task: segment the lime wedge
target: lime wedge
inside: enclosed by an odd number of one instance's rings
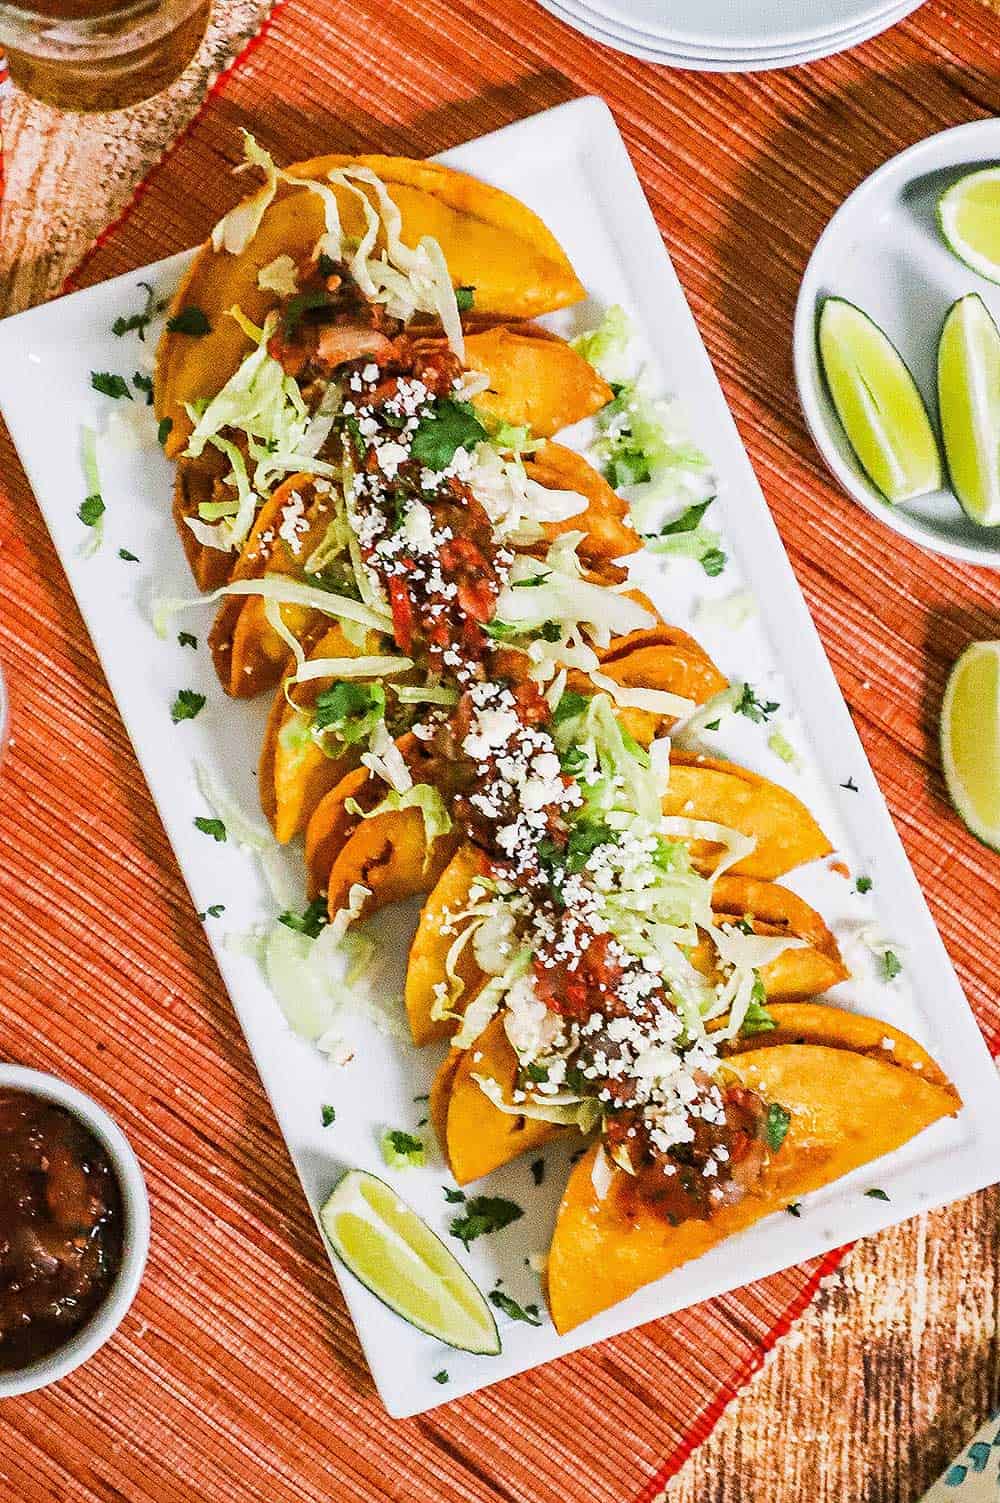
[[[350,1170],[342,1177],[320,1211],[321,1224],[338,1258],[384,1303],[411,1324],[455,1348],[482,1354],[497,1354],[501,1348],[495,1319],[486,1299],[445,1245],[384,1181],[361,1170]]]
[[[968,266],[989,280],[1000,281],[1000,167],[990,167],[966,174],[943,194],[937,205],[939,227],[949,249]]]
[[[949,794],[956,809],[968,829],[992,849],[1000,851],[1000,641],[971,644],[956,662],[949,677],[942,706],[941,729],[942,762]]]
[[[906,363],[881,329],[857,307],[841,298],[826,298],[820,313],[818,337],[820,357],[829,391],[844,431],[862,467],[880,492],[891,502],[899,503],[941,488],[942,480],[940,453],[923,401]]]
[[[1000,525],[1000,333],[982,299],[973,292],[955,302],[948,312],[941,333],[938,354],[938,394],[942,434],[952,487],[968,517],[984,526]]]

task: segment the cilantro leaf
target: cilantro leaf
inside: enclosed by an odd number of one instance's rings
[[[341,681],[319,694],[314,705],[314,727],[320,731],[330,731],[346,745],[351,745],[366,738],[384,716],[386,701],[384,688],[378,683],[363,683],[351,681]]]
[[[869,876],[861,876],[856,879],[855,886],[856,891],[860,894],[866,894],[871,891],[873,884],[873,879]]]
[[[538,1311],[537,1305],[530,1305],[523,1307],[516,1301],[501,1290],[495,1289],[489,1293],[490,1302],[497,1308],[501,1310],[514,1320],[524,1322],[536,1327],[542,1325],[542,1319]]]
[[[467,1249],[470,1242],[484,1234],[489,1234],[502,1229],[523,1216],[522,1208],[509,1199],[479,1195],[467,1200],[464,1215],[455,1217],[450,1224],[450,1233],[461,1241]]]
[[[519,580],[513,581],[510,588],[530,588],[539,586],[545,582],[549,577],[551,570],[544,573],[537,573],[532,576]]]
[[[492,639],[503,642],[512,640],[523,634],[523,627],[515,623],[508,623],[497,619],[482,624],[482,631]]]
[[[206,702],[206,695],[188,689],[180,689],[171,708],[171,718],[175,724],[186,720],[193,719],[200,713]]]
[[[890,1202],[890,1195],[883,1189],[874,1186],[873,1188],[867,1189],[864,1193],[866,1197],[885,1202]]]
[[[301,915],[287,910],[279,915],[278,921],[293,931],[316,939],[329,920],[327,904],[323,896],[313,899]]]
[[[100,393],[115,399],[124,398],[132,401],[132,395],[124,378],[117,373],[91,371],[91,387]]]
[[[133,374],[132,381],[134,387],[146,395],[147,405],[152,405],[153,401],[153,380],[151,376],[138,371]]]
[[[165,417],[159,421],[157,429],[157,440],[160,445],[164,446],[173,428],[173,419],[169,417]]]
[[[466,1201],[466,1194],[462,1190],[446,1186],[442,1186],[445,1199],[448,1203],[462,1203]]]
[[[724,551],[718,548],[709,548],[701,557],[700,562],[705,573],[710,577],[716,577],[722,573],[727,562],[727,556]]]
[[[226,827],[221,819],[202,816],[196,816],[193,822],[196,828],[203,833],[210,836],[217,842],[221,843],[226,841],[227,837]]]
[[[152,286],[148,282],[140,281],[137,286],[146,289],[146,298],[144,307],[140,313],[117,317],[112,324],[112,331],[118,338],[129,332],[137,332],[140,341],[144,341],[147,328],[157,313],[166,306],[166,300],[156,300]]]
[[[402,1130],[396,1129],[387,1129],[382,1133],[380,1144],[383,1159],[387,1166],[398,1170],[423,1165],[425,1158],[425,1146],[422,1139]]]
[[[797,1219],[801,1217],[801,1202],[795,1201],[788,1204],[785,1208],[787,1213]]]
[[[197,637],[190,632],[181,630],[178,634],[178,642],[182,647],[187,646],[197,650],[198,642]]]
[[[886,981],[891,981],[900,975],[903,969],[902,963],[894,951],[886,950],[882,957],[883,976]]]
[[[676,518],[661,527],[659,535],[664,536],[681,534],[695,530],[714,498],[710,498],[704,501],[691,505]]]
[[[446,398],[436,403],[433,408],[422,415],[411,444],[411,457],[435,472],[445,470],[459,448],[471,449],[487,437],[486,430],[469,403]]]
[[[442,1369],[433,1375],[433,1381],[439,1384],[446,1384],[449,1380],[449,1375],[447,1370]]]
[[[211,330],[210,322],[202,309],[192,305],[184,308],[177,314],[167,320],[167,331],[195,337],[201,337],[208,334]]]
[[[778,702],[760,700],[748,683],[743,683],[739,697],[734,706],[734,711],[745,716],[755,723],[764,723],[781,707]]]
[[[585,712],[589,704],[589,698],[574,691],[567,690],[562,695],[551,717],[551,723],[553,727],[557,727],[565,721]]]
[[[77,516],[82,523],[89,527],[95,526],[103,515],[106,509],[103,499],[99,493],[95,493],[85,498],[78,509]]]
[[[751,999],[741,1027],[741,1033],[750,1036],[775,1029],[776,1022],[766,1005],[766,994],[764,986],[758,976],[754,982],[751,994]]]
[[[121,560],[131,562],[140,562],[138,556],[123,547],[118,549],[118,556]]]
[[[785,1139],[791,1120],[791,1112],[786,1108],[778,1103],[771,1103],[768,1108],[765,1120],[765,1135],[768,1145],[773,1152],[777,1152],[781,1147]]]
[[[336,1118],[336,1112],[334,1106],[324,1103],[321,1107],[321,1123],[324,1128],[328,1127],[333,1124]]]
[[[207,917],[219,917],[225,910],[226,905],[223,903],[216,903],[211,905],[204,911],[198,914],[199,920],[204,922]]]
[[[474,302],[475,286],[461,286],[454,289],[455,293],[456,302],[459,312],[466,312],[472,309]]]

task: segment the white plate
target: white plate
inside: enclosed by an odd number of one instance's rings
[[[858,967],[857,979],[837,989],[836,999],[908,1030],[925,1042],[962,1091],[966,1105],[959,1118],[937,1124],[901,1152],[807,1199],[801,1219],[776,1215],[566,1336],[503,1320],[504,1355],[491,1359],[452,1352],[402,1323],[346,1274],[343,1289],[386,1408],[395,1416],[409,1415],[812,1256],[996,1179],[1000,1085],[882,801],[648,206],[607,107],[584,98],[449,152],[446,160],[516,193],[539,212],[565,246],[594,301],[551,320],[564,333],[592,324],[602,306],[618,301],[632,310],[645,339],[640,354],[689,410],[695,439],[711,452],[724,488],[718,507],[731,560],[722,576],[710,581],[695,562],[677,561],[666,579],[653,559],[641,559],[635,575],[672,620],[690,626],[698,599],[726,595],[752,581],[760,615],[736,632],[692,626],[726,673],[749,678],[766,697],[782,701],[785,729],[802,750],[803,768],[793,771],[768,751],[763,729],[733,716],[716,744],[739,760],[792,787],[805,798],[852,869],[874,877],[874,895],[863,899],[824,862],[795,873],[791,884],[824,913]],[[139,277],[166,292],[189,260],[183,255],[0,323],[0,402],[197,907],[226,900],[225,918],[207,921],[209,939],[311,1205],[318,1207],[346,1165],[383,1173],[435,1228],[447,1235],[446,1171],[432,1150],[427,1167],[392,1176],[381,1165],[376,1141],[383,1125],[413,1129],[440,1054],[386,1038],[365,1022],[355,1024],[356,1061],[339,1070],[288,1031],[254,961],[222,943],[225,930],[242,931],[275,911],[253,862],[232,844],[217,844],[193,828],[192,817],[209,812],[195,789],[195,758],[222,775],[249,809],[256,803],[252,776],[268,705],[227,701],[216,682],[203,644],[211,613],[200,609],[181,622],[202,640],[198,652],[155,639],[149,624],[149,598],[193,591],[169,512],[170,470],[154,442],[130,455],[104,454],[107,538],[95,558],[80,557],[78,433],[111,405],[88,388],[91,368],[132,373],[140,346],[110,334],[113,318],[140,305]],[[547,1247],[572,1144],[550,1144],[546,1182],[536,1191],[526,1162],[509,1165],[485,1183],[526,1205],[524,1220],[474,1243],[465,1262],[485,1290],[502,1276],[506,1291],[522,1302],[542,1298],[525,1259]],[[878,980],[867,952],[850,937],[875,917],[905,957],[905,976],[890,986]],[[380,954],[396,971],[378,982],[387,995],[397,983],[412,915],[391,911],[379,917]],[[204,691],[209,703],[197,720],[172,727],[168,708],[180,686]],[[889,1204],[863,1196],[872,1183],[890,1191]],[[323,1130],[319,1108],[335,1104],[337,1123]],[[138,565],[119,561],[120,545],[139,555]],[[432,1379],[443,1366],[451,1376],[446,1388]]]
[[[889,505],[862,471],[837,419],[819,367],[815,325],[823,298],[835,294],[856,303],[882,327],[906,360],[932,412],[936,416],[936,349],[944,316],[953,301],[971,290],[979,293],[996,319],[1000,320],[1000,288],[968,268],[951,253],[937,230],[935,208],[941,193],[968,170],[1000,162],[1000,120],[983,120],[950,129],[915,145],[884,164],[851,194],[824,229],[806,269],[796,307],[794,346],[796,383],[806,422],[824,460],[846,491],[877,519],[918,544],[944,555],[994,567],[1000,566],[1000,529],[980,528],[967,518],[951,491],[944,490],[902,505]]]
[[[777,43],[771,40],[763,46],[743,47],[730,44],[702,45],[677,39],[664,32],[662,28],[644,27],[638,14],[630,7],[612,0],[592,0],[591,4],[582,8],[591,12],[596,23],[606,29],[631,37],[655,50],[690,58],[735,63],[757,61],[766,66],[762,59],[795,56],[811,59],[828,55],[880,33],[917,7],[921,0],[885,0],[878,14],[869,17],[862,23],[836,28],[803,41]],[[563,8],[577,9],[576,3]]]
[[[596,41],[649,62],[690,71],[746,73],[794,67],[842,52],[880,34],[910,14],[919,0],[906,0],[884,12],[878,20],[837,34],[805,48],[798,44],[778,51],[714,51],[692,47],[675,48],[663,39],[611,19],[593,6],[582,4],[577,0],[538,0],[551,14]]]
[[[667,0],[602,0],[598,8],[610,18],[658,38],[666,48],[684,51],[706,48],[738,54],[748,49],[774,52],[791,46],[812,51],[825,39],[847,30],[876,25],[888,7],[887,0],[766,0]],[[913,8],[922,1],[914,0]]]

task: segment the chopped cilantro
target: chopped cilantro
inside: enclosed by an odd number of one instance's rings
[[[134,387],[146,395],[147,405],[152,405],[153,401],[153,380],[151,376],[138,371],[132,375],[132,382]]]
[[[524,1073],[528,1080],[533,1083],[542,1083],[547,1081],[549,1076],[549,1072],[547,1068],[538,1064],[538,1063],[532,1060],[525,1068]]]
[[[165,417],[159,421],[157,429],[157,440],[160,445],[164,446],[173,428],[173,419],[169,417]]]
[[[705,573],[710,577],[716,577],[722,573],[727,561],[727,556],[723,550],[713,546],[701,555],[700,562]]]
[[[203,310],[195,306],[188,306],[172,317],[167,320],[167,330],[172,333],[177,333],[194,337],[199,337],[209,334],[211,326],[207,317]]]
[[[450,464],[458,448],[471,449],[487,437],[486,431],[470,404],[447,398],[437,402],[433,408],[422,415],[411,443],[411,457],[435,472],[443,471]]]
[[[193,822],[196,828],[203,833],[210,836],[217,842],[221,843],[226,841],[227,837],[226,827],[221,819],[202,816],[196,816]]]
[[[319,694],[314,707],[314,725],[318,731],[330,731],[347,746],[365,739],[384,716],[386,700],[382,684],[341,681]]]
[[[585,696],[571,690],[566,690],[562,695],[551,717],[551,723],[554,728],[560,725],[567,720],[585,712],[589,704],[589,699]]]
[[[482,629],[491,639],[503,642],[513,640],[523,633],[523,629],[519,624],[503,622],[497,618],[489,622],[482,624]]]
[[[328,922],[328,912],[326,900],[322,896],[313,900],[300,915],[288,910],[279,915],[278,921],[293,931],[315,939]]]
[[[693,531],[697,528],[714,497],[687,507],[678,517],[667,523],[660,530],[659,536],[667,536],[681,534]]]
[[[551,643],[560,641],[563,635],[563,628],[559,622],[555,620],[549,620],[542,624],[535,634],[544,640]]]
[[[551,570],[544,573],[538,573],[524,579],[513,581],[511,585],[512,588],[530,588],[539,586],[545,582],[549,577]]]
[[[885,951],[882,957],[883,976],[886,981],[891,981],[900,975],[903,969],[902,963],[896,953],[890,949]]]
[[[152,286],[148,283],[141,281],[137,285],[146,290],[146,299],[144,309],[139,313],[116,318],[112,325],[112,331],[116,336],[121,337],[128,332],[137,332],[140,341],[144,341],[146,330],[156,314],[166,306],[166,300],[157,301]]]
[[[869,876],[861,876],[856,879],[855,888],[858,893],[864,895],[871,891],[873,884],[873,879]]]
[[[499,1289],[495,1289],[489,1293],[490,1302],[497,1308],[501,1310],[514,1320],[524,1322],[536,1327],[542,1325],[542,1319],[539,1313],[537,1305],[530,1305],[523,1307],[511,1297]]]
[[[171,708],[171,718],[175,724],[187,720],[193,719],[200,713],[206,702],[206,695],[188,689],[180,689]]]
[[[710,731],[718,731],[721,722],[719,718],[706,724],[704,729]]]
[[[781,707],[778,702],[760,700],[748,683],[744,683],[739,697],[734,706],[734,711],[745,716],[755,723],[764,723]]]
[[[885,1202],[890,1202],[890,1195],[883,1189],[876,1187],[866,1189],[864,1193],[866,1197]]]
[[[446,1186],[442,1186],[444,1196],[446,1201],[453,1204],[465,1202],[466,1198],[465,1192],[459,1189]]]
[[[768,1108],[765,1120],[765,1134],[768,1145],[773,1152],[777,1152],[781,1147],[785,1139],[791,1120],[791,1114],[789,1110],[778,1103],[771,1103]]]
[[[423,1165],[425,1158],[425,1146],[422,1139],[400,1129],[387,1129],[382,1133],[380,1144],[383,1159],[389,1168],[401,1169]]]
[[[226,905],[223,903],[216,903],[211,905],[205,910],[198,914],[199,920],[203,922],[208,917],[219,917],[225,910]]]
[[[455,1217],[450,1224],[450,1233],[461,1241],[465,1247],[481,1235],[496,1232],[522,1217],[524,1211],[514,1201],[500,1197],[476,1196],[466,1201],[464,1216]]]
[[[442,1369],[433,1375],[433,1381],[439,1384],[446,1384],[449,1380],[449,1375],[447,1370]]]
[[[540,1186],[543,1182],[545,1174],[545,1162],[543,1158],[537,1158],[530,1163],[530,1171],[535,1185]]]
[[[741,1033],[749,1036],[774,1030],[777,1026],[774,1018],[766,1006],[766,992],[762,982],[758,976],[754,982],[751,994],[751,999],[741,1027]]]
[[[324,1103],[321,1107],[321,1123],[324,1128],[328,1127],[333,1124],[336,1118],[336,1112],[334,1106]]]
[[[788,1214],[797,1219],[801,1217],[801,1202],[795,1201],[788,1204],[785,1208]]]
[[[460,286],[455,289],[455,294],[456,302],[459,312],[466,312],[472,309],[474,302],[475,288],[472,286]]]
[[[132,401],[132,395],[124,378],[120,375],[108,372],[99,372],[91,371],[91,387],[100,393],[115,399],[124,398]]]
[[[854,792],[859,792],[858,786],[853,779],[853,777],[850,777],[839,785],[843,789]]]
[[[338,273],[339,263],[325,252],[320,252],[317,261],[317,267],[321,276],[328,277]]]
[[[121,560],[131,562],[140,562],[138,556],[123,547],[118,549],[118,556]]]
[[[95,527],[106,510],[104,500],[98,492],[86,497],[81,504],[77,513],[79,520],[88,527]]]
[[[177,638],[179,645],[197,649],[198,643],[197,637],[190,632],[181,630],[178,634]]]

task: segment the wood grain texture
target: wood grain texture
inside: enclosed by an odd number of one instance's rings
[[[152,1264],[136,1307],[115,1344],[58,1390],[5,1405],[0,1418],[0,1498],[35,1503],[421,1498],[649,1500],[659,1493],[663,1464],[716,1418],[722,1371],[735,1382],[751,1375],[762,1341],[806,1303],[822,1268],[769,1281],[743,1298],[699,1308],[414,1422],[389,1426],[381,1416],[352,1330],[117,716],[9,446],[0,439],[0,653],[12,676],[15,737],[0,786],[0,1053],[55,1068],[96,1092],[130,1132],[150,1177],[155,1223]],[[911,21],[844,58],[752,79],[666,73],[595,47],[521,0],[493,14],[459,0],[363,0],[352,11],[290,3],[84,272],[93,281],[190,243],[218,214],[221,167],[236,158],[235,126],[248,123],[287,158],[324,146],[431,152],[586,90],[604,93],[619,119],[886,796],[966,988],[994,1045],[1000,1033],[995,984],[999,864],[959,829],[944,799],[934,741],[945,672],[968,639],[999,635],[1000,587],[995,576],[921,555],[860,514],[827,481],[799,421],[789,365],[791,311],[800,274],[820,228],[847,192],[891,153],[940,127],[998,111],[1000,54],[995,21],[970,0],[928,4]],[[781,1352],[667,1489],[670,1500],[910,1503],[999,1397],[997,1197],[985,1194],[858,1246]],[[17,103],[0,252],[9,309],[55,289],[96,226],[114,212],[208,81],[193,72],[162,100],[123,115],[121,133]],[[252,30],[260,10],[223,6],[216,27]]]

